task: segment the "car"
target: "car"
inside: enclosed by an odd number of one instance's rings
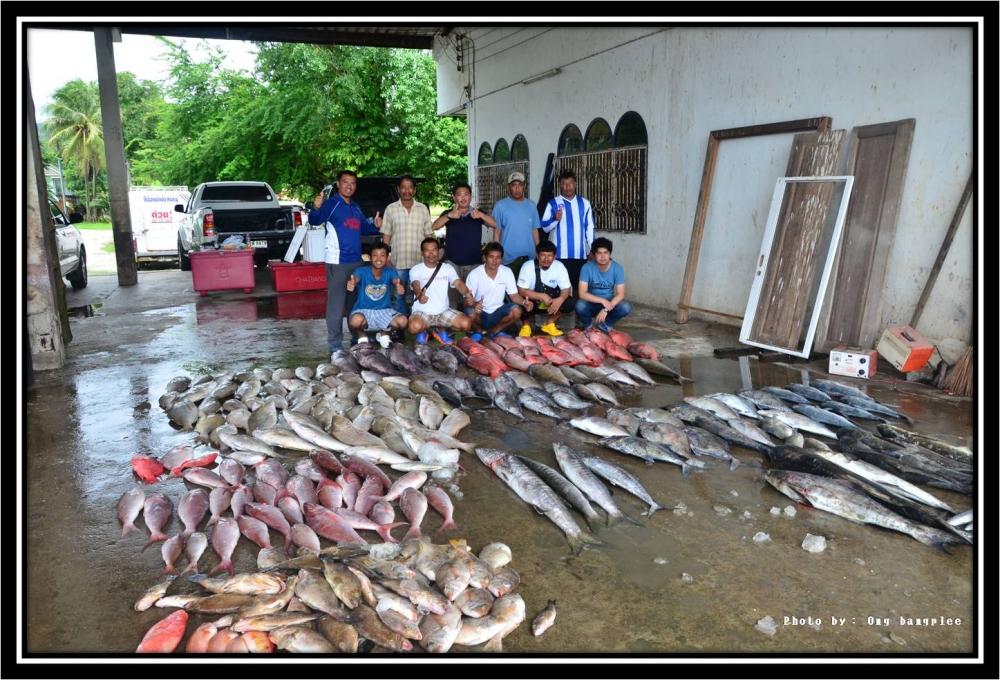
[[[49,198],[50,211],[55,230],[60,270],[61,275],[67,279],[75,290],[86,288],[88,281],[86,251],[82,235],[74,225],[84,221],[84,217],[80,213],[74,212],[67,215],[54,199]]]

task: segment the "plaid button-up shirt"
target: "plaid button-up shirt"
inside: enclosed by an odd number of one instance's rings
[[[422,261],[420,243],[425,237],[433,235],[432,222],[428,207],[415,199],[409,213],[403,206],[401,200],[387,206],[383,218],[382,234],[391,237],[391,261],[395,267],[408,269]]]

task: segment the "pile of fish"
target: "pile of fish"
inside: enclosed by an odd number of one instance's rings
[[[690,425],[684,428],[692,453],[699,454],[700,442],[711,442],[716,454],[731,444],[766,454],[771,467],[764,479],[790,498],[852,520],[898,530],[938,549],[956,542],[971,542],[970,526],[953,507],[916,485],[925,485],[970,495],[973,481],[972,452],[888,423],[887,419],[910,421],[908,417],[853,387],[829,380],[814,380],[811,385],[794,384],[781,388],[769,386],[732,394],[719,393],[700,397],[686,397],[682,403],[666,409]],[[860,426],[863,421],[875,422],[878,435]],[[662,445],[681,455],[676,442]],[[820,439],[804,435],[816,435],[830,440],[839,452]]]
[[[190,578],[202,592],[183,595],[165,595],[172,581],[155,586],[135,604],[138,611],[153,606],[182,607],[149,629],[136,651],[168,653],[177,649],[187,632],[189,612],[209,616],[224,616],[199,624],[189,636],[184,650],[189,653],[270,653],[278,649],[294,653],[357,653],[363,640],[369,640],[371,650],[409,652],[416,644],[429,653],[446,653],[455,645],[467,647],[483,646],[483,651],[502,651],[502,640],[525,620],[525,602],[515,591],[521,578],[511,566],[512,552],[502,543],[488,544],[476,556],[462,539],[440,546],[416,537],[401,544],[354,544],[329,547],[315,552],[307,551],[292,559],[261,553],[257,572],[217,578],[202,575]],[[532,626],[538,635],[553,623],[556,611],[551,601]]]
[[[604,417],[590,415],[570,418],[568,424],[597,438],[595,444],[650,463],[665,462],[680,466],[684,475],[710,467],[707,458],[723,459],[734,469],[742,462],[731,451],[732,445],[766,455],[770,467],[764,479],[795,500],[849,519],[900,531],[938,549],[953,543],[971,542],[972,512],[960,512],[919,485],[929,485],[969,495],[972,483],[971,452],[886,422],[886,418],[907,419],[905,415],[854,388],[833,381],[817,380],[811,385],[792,385],[684,398],[683,402],[664,408],[607,408]],[[575,508],[593,525],[594,512],[586,500],[605,505],[567,473],[566,455],[601,473],[595,466],[602,458],[554,444],[562,474],[538,461],[490,449],[477,449],[476,454],[524,500],[560,526],[575,552],[597,540],[579,527],[567,509]],[[619,478],[630,477],[630,491],[657,508],[638,480],[619,467],[613,474]],[[556,370],[548,366],[544,391],[521,389],[531,402],[555,388]],[[550,404],[532,404],[532,409],[557,418],[561,413]],[[862,428],[850,418],[876,422],[879,435]],[[505,374],[491,382],[499,395],[506,388]],[[609,520],[622,518],[617,510],[605,507]],[[563,411],[570,410],[571,403],[558,404]],[[838,451],[817,437],[828,438]],[[753,461],[742,463],[759,468]]]
[[[629,335],[612,329],[609,335],[594,328],[585,332],[577,329],[569,332],[565,337],[499,337],[477,341],[464,336],[454,344],[433,348],[429,345],[418,345],[413,351],[397,342],[384,352],[376,346],[364,343],[354,346],[349,353],[341,351],[334,354],[334,362],[348,370],[355,370],[359,367],[386,375],[428,373],[454,374],[460,366],[466,366],[482,375],[494,378],[509,370],[529,372],[533,366],[580,367],[599,369],[606,366],[619,372],[625,370],[618,364],[633,364],[646,379],[650,373],[683,382],[691,382],[660,361],[659,353],[651,345],[634,341]],[[602,371],[592,372],[587,375],[601,375]]]
[[[664,507],[655,501],[637,478],[625,469],[605,459],[571,448],[560,443],[554,443],[553,448],[556,462],[561,472],[533,458],[518,456],[502,450],[481,447],[476,449],[476,456],[516,493],[523,501],[553,522],[565,535],[574,553],[579,553],[586,545],[601,545],[600,541],[590,533],[582,529],[570,512],[570,508],[577,510],[585,519],[591,530],[599,526],[600,516],[591,503],[597,504],[606,514],[608,527],[625,520],[637,523],[626,515],[615,502],[601,478],[641,499],[649,508],[643,515],[649,515]]]

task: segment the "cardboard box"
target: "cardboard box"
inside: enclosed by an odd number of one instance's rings
[[[905,373],[921,369],[928,363],[934,351],[934,346],[911,327],[906,325],[899,325],[886,328],[878,342],[876,348],[879,354],[898,370]]]
[[[833,374],[861,378],[868,378],[877,372],[877,351],[869,349],[842,347],[837,347],[830,352],[828,373]]]

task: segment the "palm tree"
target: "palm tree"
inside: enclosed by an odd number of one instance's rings
[[[91,194],[96,197],[96,185],[97,175],[105,163],[104,146],[99,95],[95,84],[88,84],[78,79],[68,83],[55,92],[52,104],[47,107],[47,112],[50,117],[45,124],[49,134],[48,143],[54,146],[66,161],[75,160],[83,176],[87,219],[92,220],[90,205]],[[88,186],[88,180],[92,182],[93,194]]]

